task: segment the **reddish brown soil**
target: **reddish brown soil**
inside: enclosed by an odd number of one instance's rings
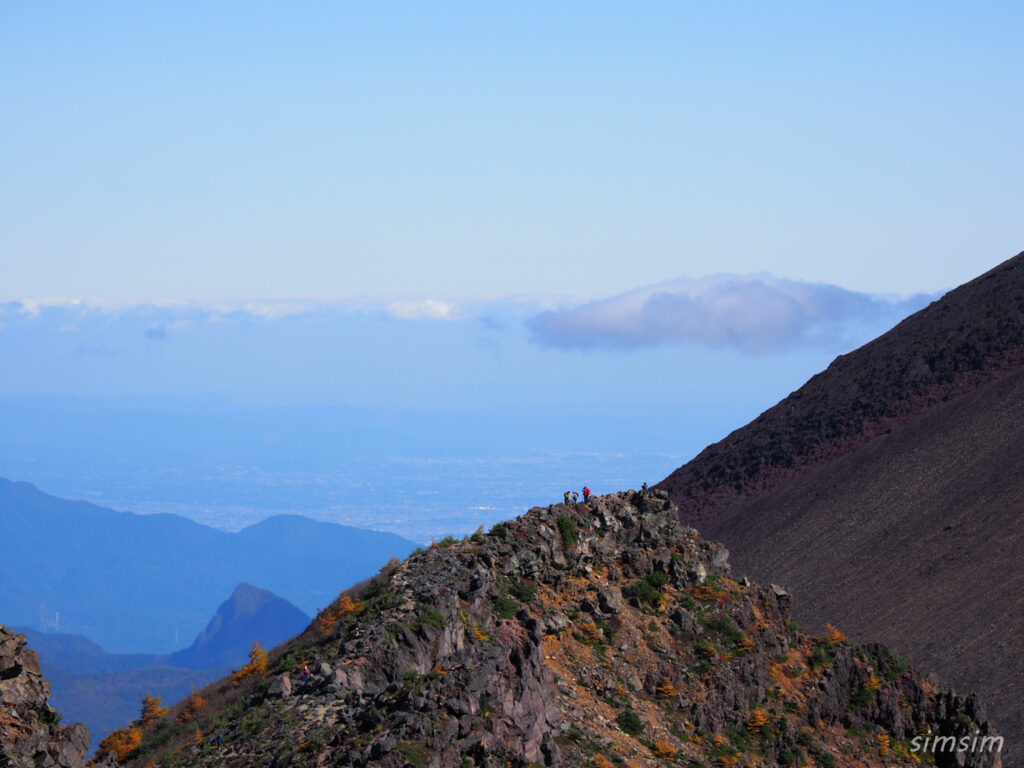
[[[1024,357],[1024,254],[1020,254],[909,318],[885,335],[844,357],[759,418],[710,447],[661,483],[680,507],[682,519],[729,546],[738,569],[793,588],[797,618],[816,626],[831,621],[848,633],[893,644],[961,689],[979,691],[1010,747],[1024,747],[1024,623]]]

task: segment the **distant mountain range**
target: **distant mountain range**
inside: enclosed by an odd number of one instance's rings
[[[108,732],[137,717],[143,696],[152,694],[171,704],[245,663],[253,641],[269,648],[302,631],[309,624],[309,617],[294,606],[270,592],[242,583],[218,609],[217,613],[189,648],[165,655],[134,654],[122,655],[108,653],[101,646],[81,636],[61,633],[45,633],[26,627],[11,628],[27,637],[29,647],[39,654],[42,672],[52,685],[51,703],[70,721],[81,721],[90,728],[93,746]]]
[[[4,540],[0,547],[0,617],[10,625],[55,627],[59,613],[59,629],[86,637],[115,653],[165,653],[175,649],[176,639],[195,636],[217,609],[218,602],[241,582],[261,585],[311,614],[328,603],[339,589],[375,573],[388,558],[406,556],[417,545],[399,536],[285,515],[270,518],[237,533],[227,533],[172,515],[137,515],[46,495],[31,484],[0,479],[0,526]]]
[[[816,628],[828,621],[859,637],[872,637],[897,647],[962,690],[977,690],[988,703],[993,720],[1004,733],[1024,736],[1024,573],[1024,364],[1024,252],[943,297],[872,342],[844,356],[757,419],[708,448],[661,483],[680,508],[681,519],[727,545],[740,569],[794,589],[796,617]]]

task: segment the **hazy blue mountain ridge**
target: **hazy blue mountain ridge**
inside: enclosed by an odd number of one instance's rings
[[[137,515],[49,496],[30,484],[0,479],[0,526],[6,540],[0,555],[0,616],[11,625],[55,624],[58,611],[60,629],[88,637],[112,652],[170,652],[185,638],[195,636],[218,608],[218,601],[241,583],[259,584],[310,614],[329,603],[341,589],[376,572],[390,557],[407,555],[417,545],[396,535],[309,520],[291,515],[273,517],[237,533],[227,533],[172,515]]]
[[[240,583],[189,648],[169,654],[110,654],[95,642],[80,636],[62,633],[45,633],[29,628],[12,628],[28,637],[29,647],[39,652],[43,673],[52,683],[52,703],[70,720],[83,722],[90,728],[93,746],[108,732],[137,717],[142,697],[148,694],[159,696],[167,703],[172,703],[245,663],[253,641],[270,648],[299,633],[309,624],[309,617],[287,601],[266,590]]]

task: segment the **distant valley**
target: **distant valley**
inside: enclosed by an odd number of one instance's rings
[[[112,653],[166,653],[179,649],[204,627],[223,599],[242,581],[268,589],[310,615],[328,603],[340,588],[375,573],[388,558],[405,556],[417,545],[393,534],[312,521],[298,516],[276,516],[236,533],[227,533],[172,515],[136,515],[49,496],[30,484],[0,480],[0,527],[6,533],[0,565],[0,615],[6,625],[41,626],[86,636]]]
[[[30,647],[39,653],[43,673],[52,683],[51,704],[57,707],[69,721],[81,721],[89,727],[93,745],[108,732],[138,716],[141,699],[147,695],[157,696],[167,702],[175,702],[245,663],[253,641],[269,648],[302,631],[309,622],[309,617],[294,606],[270,592],[242,583],[222,605],[207,626],[188,648],[168,654],[110,654],[96,643],[82,636],[60,633],[46,633],[27,627],[10,627],[27,637]]]

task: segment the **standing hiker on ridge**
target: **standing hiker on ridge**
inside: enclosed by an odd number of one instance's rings
[[[587,503],[591,494],[591,490],[586,486],[584,486],[583,491],[583,497],[584,503]]]
[[[568,506],[570,502],[570,493],[571,492],[567,491],[564,494],[564,502],[565,506]]]

